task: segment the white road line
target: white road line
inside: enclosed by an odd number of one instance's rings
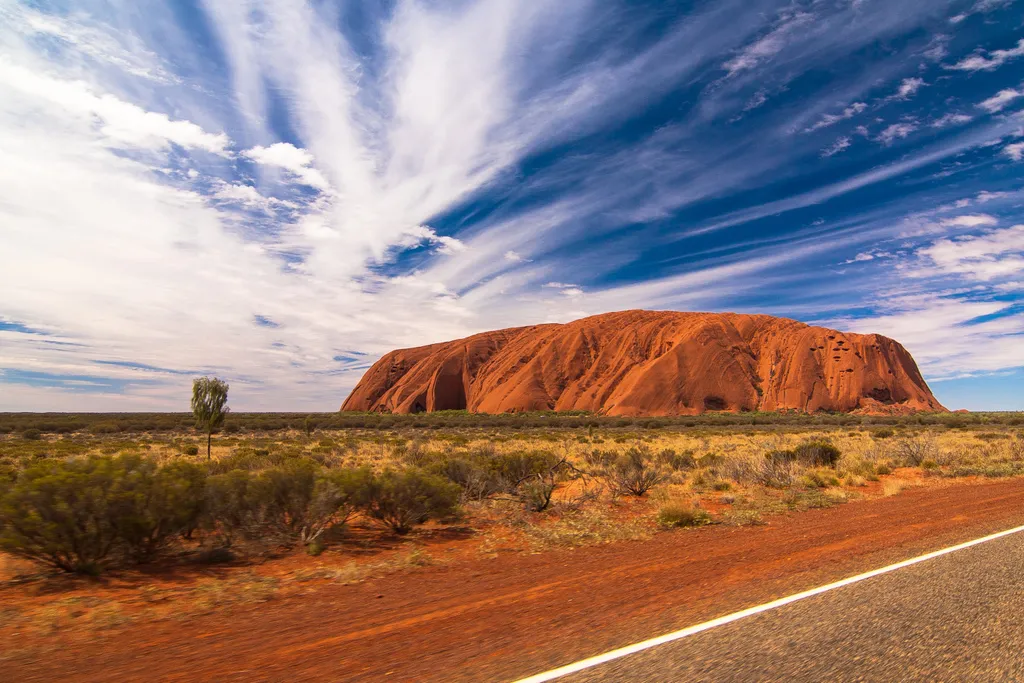
[[[514,683],[542,683],[609,662],[638,652],[681,639],[727,624],[839,588],[993,540],[1024,531],[1024,525],[1010,529],[923,555],[822,586],[737,612],[722,617],[573,663],[565,666],[518,680]]]

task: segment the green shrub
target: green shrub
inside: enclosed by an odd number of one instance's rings
[[[524,452],[503,453],[494,456],[491,462],[491,469],[501,491],[508,493],[515,493],[521,485],[527,481],[547,474],[559,464],[560,460],[556,455],[548,451],[528,451]]]
[[[891,466],[885,463],[879,463],[875,468],[875,474],[882,476],[892,474],[893,470]]]
[[[658,523],[665,527],[690,527],[710,524],[712,520],[710,514],[704,510],[685,503],[675,502],[669,502],[660,507],[657,516]]]
[[[794,463],[798,460],[794,450],[772,450],[765,454],[766,461],[773,465]]]
[[[585,452],[583,457],[585,463],[589,466],[603,469],[608,467],[614,463],[616,458],[615,453],[611,451],[599,450],[594,450]]]
[[[808,488],[825,488],[839,486],[840,482],[835,473],[829,470],[808,470],[800,479],[802,485]]]
[[[194,445],[187,445],[182,448],[182,454],[190,456],[194,456],[198,455],[199,451],[198,446]]]
[[[132,560],[138,562],[148,561],[164,550],[177,535],[189,535],[198,526],[205,490],[205,471],[193,463],[179,462],[160,468],[152,461],[133,455],[115,457],[120,494],[114,514],[113,523],[126,555]]]
[[[811,467],[834,467],[838,462],[842,455],[841,451],[831,443],[819,440],[804,443],[797,446],[793,451],[795,455],[796,461]]]
[[[122,431],[121,427],[118,423],[112,422],[100,422],[92,425],[89,429],[90,432],[97,435],[106,434],[118,433]]]
[[[681,453],[677,453],[671,449],[664,449],[657,455],[657,461],[662,465],[674,471],[684,471],[694,469],[696,462],[692,451],[685,451]]]
[[[31,428],[23,431],[21,435],[23,439],[28,440],[41,440],[41,433],[39,429]]]
[[[93,457],[88,459],[68,461],[45,460],[30,465],[7,490],[0,504],[0,548],[10,554],[52,566],[66,571],[93,574],[98,573],[110,562],[119,540],[116,510],[123,505],[125,495],[120,486],[119,462],[107,457]]]
[[[816,440],[803,443],[790,450],[775,450],[766,454],[766,458],[771,464],[790,463],[797,463],[809,467],[835,467],[842,455],[841,451],[833,445],[825,441]]]
[[[645,445],[630,447],[605,473],[614,491],[618,493],[631,495],[639,497],[645,495],[650,489],[666,480],[667,476],[663,470],[653,462],[649,448]]]
[[[542,512],[550,507],[554,491],[556,490],[557,484],[554,478],[539,477],[529,480],[522,485],[518,493],[520,499],[527,510],[533,512]]]
[[[430,471],[443,476],[457,485],[462,489],[464,498],[471,500],[483,500],[503,490],[503,483],[491,463],[486,462],[481,457],[471,454],[466,456],[445,458],[428,467]]]
[[[874,430],[871,433],[872,436],[877,439],[886,439],[891,437],[895,434],[894,430],[886,428]]]
[[[255,490],[251,491],[254,475],[246,470],[232,470],[221,474],[214,474],[208,477],[205,484],[205,490],[202,523],[207,530],[219,535],[222,545],[230,547],[236,536],[248,536],[254,533],[260,522],[258,511],[262,507],[254,502]]]
[[[371,479],[363,502],[365,513],[371,518],[378,521],[398,534],[405,534],[415,525],[424,523],[432,518],[441,518],[453,514],[457,509],[460,492],[458,486],[440,477],[415,469],[400,471],[387,470]]]
[[[331,526],[344,524],[358,505],[365,502],[369,489],[372,474],[366,469],[343,469],[325,472],[309,460],[296,460],[281,467],[265,471],[250,485],[249,500],[256,510],[256,517],[267,526],[288,538],[307,543],[315,541]]]
[[[940,469],[939,464],[934,460],[929,459],[921,462],[921,469],[927,471],[935,471]]]

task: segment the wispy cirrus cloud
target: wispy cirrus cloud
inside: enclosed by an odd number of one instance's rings
[[[840,122],[851,118],[863,112],[867,109],[867,105],[862,102],[856,102],[846,107],[839,114],[825,114],[817,122],[805,129],[805,132],[812,132],[824,128],[832,126]]]
[[[1024,56],[1024,38],[1017,42],[1015,47],[1007,49],[998,49],[987,53],[981,49],[977,53],[965,58],[953,65],[948,67],[950,69],[964,71],[986,71],[993,70],[1014,59]]]
[[[1012,102],[1023,96],[1024,92],[1011,88],[1007,88],[1000,91],[991,97],[979,103],[978,106],[990,113],[996,113],[1001,111]]]

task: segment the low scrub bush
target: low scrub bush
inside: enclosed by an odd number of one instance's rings
[[[834,445],[826,441],[817,440],[804,443],[797,446],[794,451],[796,461],[810,467],[835,467],[842,456],[842,452]]]
[[[117,530],[112,513],[117,497],[114,463],[111,458],[92,458],[80,461],[43,461],[26,468],[5,494],[0,505],[0,548],[13,555],[46,564],[66,571],[95,574],[102,570],[118,541]]]
[[[250,485],[248,502],[254,506],[254,515],[263,525],[288,540],[295,540],[310,544],[332,526],[345,523],[354,510],[365,501],[370,489],[371,475],[367,469],[344,469],[326,472],[313,462],[305,459],[297,459],[277,468],[273,468],[259,474]]]
[[[137,562],[144,562],[152,559],[161,552],[179,535],[189,535],[199,524],[205,490],[205,472],[197,465],[185,462],[174,463],[159,469],[154,462],[137,456],[120,456],[119,484],[120,495],[113,513],[113,522],[128,558]]]
[[[668,502],[660,507],[657,516],[658,523],[664,527],[689,527],[706,525],[712,522],[711,516],[707,511],[687,503],[679,502]]]
[[[420,453],[416,459],[427,472],[442,476],[460,487],[463,498],[469,500],[484,500],[499,493],[519,497],[530,510],[539,511],[548,507],[554,491],[562,480],[567,464],[551,452],[541,450],[504,453],[495,453],[490,447],[462,453],[425,455]]]
[[[793,461],[786,457],[778,457],[775,451],[756,461],[751,477],[754,483],[771,488],[786,488],[792,485],[796,479],[798,467]]]
[[[982,477],[995,478],[1017,476],[1024,474],[1024,462],[990,462],[986,463],[979,463],[958,465],[951,468],[947,474],[951,477],[978,476]]]
[[[730,526],[753,526],[763,524],[762,516],[759,511],[752,509],[738,509],[736,510],[729,510],[722,515],[721,520],[722,523]]]
[[[26,440],[41,440],[41,433],[39,429],[31,428],[24,430],[21,434],[22,438]]]
[[[42,461],[29,466],[6,488],[0,501],[0,548],[14,555],[72,572],[96,573],[119,560],[146,561],[164,549],[173,537],[194,527],[198,519],[203,491],[201,471],[183,463],[160,470],[153,462],[134,455],[113,457],[97,456],[82,459]]]
[[[842,452],[832,444],[825,441],[816,440],[803,443],[792,449],[786,450],[773,450],[766,454],[766,459],[773,463],[796,463],[808,467],[835,467],[838,463],[842,456]]]
[[[692,469],[697,465],[692,451],[686,451],[679,453],[671,449],[664,449],[657,454],[657,463],[674,471],[687,471]]]
[[[599,450],[594,450],[585,452],[583,457],[584,461],[588,466],[600,469],[607,468],[615,462],[616,456],[613,451]]]
[[[557,480],[552,477],[539,477],[526,482],[521,488],[518,495],[525,508],[532,512],[542,512],[550,508],[554,492],[557,487]]]
[[[817,488],[821,489],[839,486],[840,482],[834,471],[823,469],[814,469],[806,471],[800,479],[801,484],[808,488]]]
[[[255,494],[254,475],[246,470],[234,470],[220,474],[212,474],[206,479],[202,520],[205,529],[219,536],[220,544],[226,547],[230,546],[237,536],[247,537],[255,534],[260,522],[257,505],[253,501]]]
[[[438,476],[415,469],[399,471],[388,470],[372,478],[363,501],[366,514],[398,534],[406,534],[414,525],[422,524],[432,518],[442,518],[453,514],[457,509],[460,492],[458,486]]]
[[[900,463],[905,466],[918,467],[926,460],[938,461],[940,456],[934,439],[929,436],[916,436],[896,439],[892,444],[892,456]]]
[[[492,462],[492,470],[502,491],[508,493],[515,493],[521,485],[529,480],[534,480],[547,474],[561,462],[559,457],[548,451],[528,451],[524,452],[503,453],[495,456]]]
[[[489,463],[480,457],[469,454],[465,456],[455,456],[441,459],[433,463],[429,470],[446,478],[460,487],[464,498],[468,500],[484,500],[501,491],[503,487],[501,482]]]
[[[643,496],[653,487],[665,481],[668,477],[662,468],[655,463],[647,446],[642,445],[630,448],[609,467],[605,470],[605,474],[615,492],[623,495]]]
[[[1015,439],[1008,444],[1009,455],[1011,460],[1016,461],[1024,460],[1024,436],[1018,435]]]

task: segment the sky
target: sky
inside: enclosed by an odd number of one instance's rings
[[[907,346],[939,400],[952,409],[1024,411],[1024,0],[860,0],[649,2],[606,0],[0,0],[0,411],[187,411],[192,377],[212,373],[230,382],[233,410],[334,411],[370,364],[392,348],[439,342],[494,328],[571,320],[597,313],[634,308],[768,313],[849,331],[885,333]]]

